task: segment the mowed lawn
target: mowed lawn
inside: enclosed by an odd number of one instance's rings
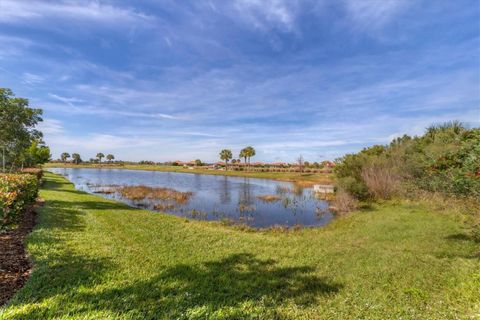
[[[28,250],[34,262],[34,270],[27,284],[4,309],[0,309],[0,319],[300,319],[475,319],[480,317],[480,273],[479,244],[470,237],[459,216],[430,212],[424,206],[408,204],[383,205],[338,219],[326,227],[287,232],[273,231],[244,231],[212,222],[199,222],[131,208],[119,203],[77,191],[64,178],[47,173],[41,196],[47,202],[39,212],[39,223],[28,239]]]

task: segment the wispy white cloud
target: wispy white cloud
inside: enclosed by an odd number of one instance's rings
[[[31,23],[40,20],[48,20],[79,21],[107,23],[113,23],[117,24],[137,22],[146,20],[151,17],[141,12],[130,9],[118,7],[108,4],[103,4],[97,1],[39,1],[35,0],[31,1],[3,0],[0,3],[0,23],[23,23],[27,20]]]
[[[47,95],[66,104],[72,107],[74,107],[74,103],[80,103],[85,101],[80,99],[74,98],[69,98],[60,96],[55,94],[50,93]]]
[[[354,24],[353,27],[365,31],[369,29],[376,29],[382,27],[393,20],[396,16],[408,7],[410,0],[344,0],[345,7],[351,19]]]
[[[44,118],[43,121],[38,124],[37,129],[38,129],[48,136],[53,135],[61,134],[65,132],[62,121],[56,119],[48,118]]]
[[[79,151],[94,155],[98,151],[118,150],[118,158],[134,160],[144,159],[163,160],[200,158],[206,161],[216,160],[220,148],[230,147],[236,155],[243,146],[252,144],[257,147],[257,160],[291,160],[302,153],[310,162],[331,158],[375,143],[387,143],[390,138],[400,133],[417,134],[432,122],[455,119],[472,121],[479,118],[478,37],[453,42],[430,38],[420,41],[410,34],[411,29],[402,29],[413,41],[399,47],[396,36],[388,45],[369,35],[384,34],[388,39],[397,19],[405,19],[404,14],[418,17],[410,0],[320,1],[250,0],[195,2],[153,1],[147,4],[130,2],[134,9],[123,2],[91,2],[69,1],[49,2],[0,0],[5,13],[0,22],[20,31],[10,34],[0,31],[0,80],[19,95],[31,98],[32,105],[45,109],[45,139],[56,152]],[[449,28],[449,34],[459,33],[465,39],[473,32],[469,28],[465,34]],[[106,26],[126,32],[103,34]],[[52,32],[52,28],[66,29],[65,33]],[[143,40],[131,45],[132,36]],[[352,38],[352,30],[360,31]],[[146,23],[149,28],[139,28]]]
[[[46,79],[42,76],[36,74],[25,72],[22,76],[22,81],[26,84],[37,84],[42,82]]]
[[[291,31],[295,28],[296,12],[298,1],[270,0],[235,0],[235,6],[239,14],[249,23],[251,23],[256,27],[263,30],[268,29],[273,25],[287,31]]]

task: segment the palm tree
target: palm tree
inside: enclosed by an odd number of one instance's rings
[[[110,162],[115,159],[114,155],[112,154],[108,154],[106,157],[106,159]]]
[[[225,166],[227,171],[228,169],[228,161],[233,158],[231,150],[227,149],[223,149],[220,153],[220,159],[225,161]]]
[[[102,153],[97,153],[96,158],[100,159],[99,160],[99,163],[101,163],[101,159],[105,157],[106,156]]]
[[[248,160],[248,164],[250,167],[250,161],[251,157],[255,156],[256,155],[256,151],[255,150],[252,146],[249,146],[245,148],[247,153]]]
[[[61,158],[62,162],[66,163],[67,159],[70,158],[70,154],[66,152],[64,152],[61,154]]]
[[[81,161],[82,162],[80,154],[76,153],[74,153],[72,154],[72,158],[74,162],[74,163],[78,165]]]
[[[246,148],[244,148],[240,151],[239,158],[244,158],[245,165],[247,162],[247,157],[248,157]]]

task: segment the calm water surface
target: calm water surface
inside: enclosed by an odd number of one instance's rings
[[[63,175],[73,183],[77,189],[91,193],[95,193],[104,197],[119,200],[130,205],[155,211],[154,206],[160,204],[161,200],[150,200],[146,199],[135,201],[123,198],[118,192],[109,194],[97,193],[103,189],[113,186],[134,186],[143,185],[151,187],[162,187],[169,188],[184,192],[193,192],[193,195],[186,204],[177,204],[161,211],[183,217],[206,220],[226,220],[246,224],[253,227],[268,227],[276,225],[289,226],[299,225],[310,226],[318,226],[326,224],[332,219],[332,215],[328,210],[328,203],[315,197],[311,188],[296,188],[292,183],[263,179],[182,173],[116,169],[58,168],[50,168],[51,172]],[[266,202],[257,198],[263,195],[277,195],[281,199],[273,202]]]

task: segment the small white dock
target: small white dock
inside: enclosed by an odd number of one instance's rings
[[[314,192],[319,193],[327,194],[330,193],[334,193],[334,185],[323,185],[317,184],[313,186],[313,188]]]

